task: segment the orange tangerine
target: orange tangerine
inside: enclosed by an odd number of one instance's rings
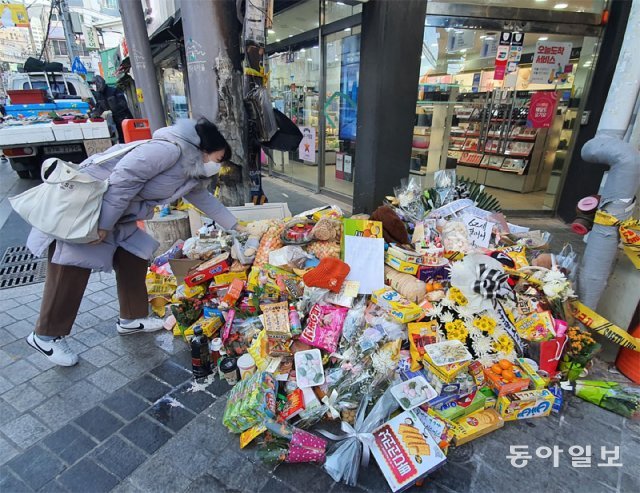
[[[495,373],[499,375],[503,372],[503,369],[498,364],[494,364],[493,366],[492,364],[491,370]]]
[[[501,376],[504,381],[509,382],[514,381],[516,377],[513,371],[505,369],[502,373]]]
[[[513,367],[513,364],[509,361],[505,359],[503,359],[499,361],[498,364],[501,368],[505,370],[510,369]]]

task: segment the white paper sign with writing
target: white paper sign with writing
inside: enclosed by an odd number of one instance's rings
[[[569,62],[572,47],[572,43],[545,41],[538,41],[536,45],[536,50],[534,54],[530,78],[529,83],[552,84],[562,74],[565,72],[565,68]]]
[[[471,215],[464,215],[463,219],[467,227],[470,239],[474,246],[479,247],[488,248],[494,223],[485,220]]]

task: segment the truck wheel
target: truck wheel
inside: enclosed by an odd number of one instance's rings
[[[16,171],[20,179],[28,179],[32,176],[31,175],[29,170],[22,170],[20,171]]]

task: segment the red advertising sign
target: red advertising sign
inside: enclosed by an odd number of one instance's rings
[[[535,128],[549,128],[553,121],[555,114],[557,102],[557,94],[553,91],[547,91],[543,92],[537,92],[532,95],[528,117],[528,126]]]
[[[509,57],[512,33],[508,32],[501,32],[495,60],[495,65],[494,80],[504,80],[504,77],[506,70]]]

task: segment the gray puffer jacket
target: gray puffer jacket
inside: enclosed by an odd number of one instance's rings
[[[237,220],[226,207],[206,190],[206,182],[200,178],[204,176],[202,154],[198,147],[200,140],[195,130],[195,120],[180,120],[173,126],[160,129],[154,132],[152,141],[140,145],[125,155],[100,164],[93,164],[94,158],[123,146],[115,146],[103,153],[92,156],[82,163],[83,171],[96,178],[109,180],[109,186],[104,196],[98,228],[110,231],[107,239],[98,245],[75,244],[58,241],[52,261],[57,264],[77,266],[102,271],[111,271],[114,251],[118,246],[143,259],[150,259],[159,243],[137,227],[136,221],[152,218],[155,206],[172,202],[180,198],[184,198],[198,208],[223,228],[229,229],[235,226]],[[33,228],[26,244],[35,255],[42,255],[54,239]]]

